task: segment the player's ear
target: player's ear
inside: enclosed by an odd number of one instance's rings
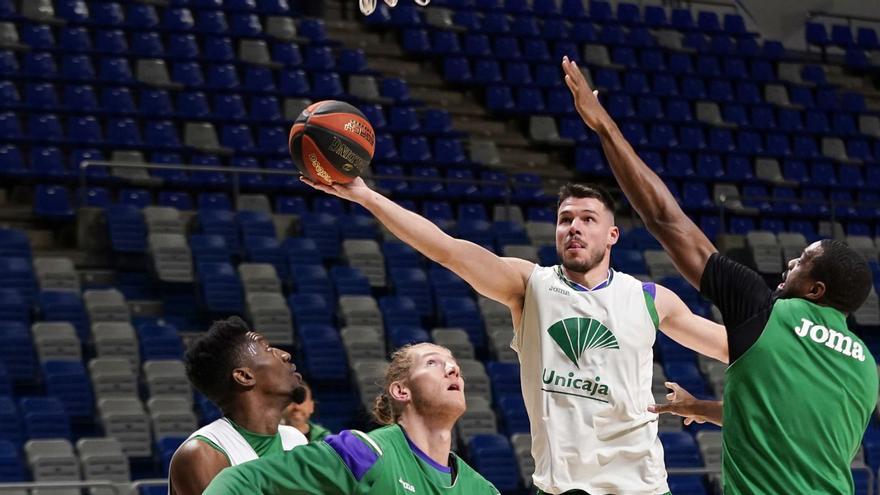
[[[393,400],[403,402],[407,402],[411,400],[412,396],[410,389],[401,381],[396,381],[391,383],[389,387],[389,395]]]
[[[255,385],[255,375],[251,369],[246,367],[241,368],[235,368],[232,373],[232,377],[235,382],[242,386],[247,387],[251,387]]]
[[[619,239],[620,233],[619,229],[616,225],[612,225],[609,229],[608,234],[608,241],[609,245],[615,245]]]
[[[818,281],[814,281],[809,285],[808,292],[803,296],[807,299],[811,301],[819,301],[823,299],[826,291],[826,287],[824,282]]]

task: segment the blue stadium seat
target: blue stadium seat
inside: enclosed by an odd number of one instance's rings
[[[68,220],[73,218],[75,214],[69,192],[64,186],[38,185],[35,190],[34,205],[34,214],[43,218],[55,220]]]
[[[43,439],[56,438],[71,439],[70,417],[63,404],[59,399],[52,397],[23,397],[20,401],[20,408],[23,420],[25,436],[30,439]]]
[[[520,484],[520,476],[513,450],[507,438],[501,435],[474,435],[467,445],[473,467],[489,480],[499,490],[503,492],[512,492],[518,489]]]
[[[315,240],[324,259],[333,259],[339,256],[340,250],[340,229],[334,216],[323,213],[313,213],[302,217],[303,232],[305,236]]]
[[[332,282],[325,268],[319,265],[296,265],[295,269],[291,270],[291,275],[297,294],[311,293],[323,296],[327,302],[336,300],[335,290]]]
[[[406,295],[414,300],[421,315],[425,316],[433,314],[433,300],[431,296],[431,289],[425,271],[419,268],[411,268],[399,266],[389,268],[389,275],[396,294],[401,295]]]
[[[297,332],[300,337],[299,341],[302,347],[302,359],[298,361],[303,365],[304,370],[313,381],[344,380],[347,376],[348,368],[345,350],[338,332],[330,325],[307,324],[298,327]]]
[[[5,322],[0,328],[0,339],[5,343],[0,350],[0,362],[4,363],[9,377],[15,382],[31,383],[35,378],[37,372],[34,346],[30,332],[27,326],[20,322]],[[2,400],[0,400],[0,418],[3,414],[3,407]],[[0,439],[4,438],[3,426],[0,426]],[[0,419],[1,424],[4,420]]]
[[[173,33],[168,35],[167,51],[167,55],[176,59],[192,59],[198,57],[202,54],[195,35],[186,33]],[[206,37],[204,57],[213,60],[228,60],[228,58],[222,55],[225,47],[217,43],[223,43],[224,39],[215,37]],[[190,62],[185,65],[190,68],[197,67],[196,63]]]
[[[705,485],[702,476],[696,475],[670,475],[668,479],[669,488],[677,494],[688,495],[705,495],[711,492],[706,491]]]
[[[683,432],[671,432],[665,431],[658,434],[664,447],[665,459],[666,465],[670,467],[700,467],[702,462],[699,450],[694,439],[690,434]]]
[[[390,326],[389,324],[387,334],[389,346],[392,348],[398,348],[405,345],[427,342],[431,341],[429,334],[425,329],[417,326]]]
[[[440,297],[438,300],[438,305],[444,326],[461,328],[466,331],[472,343],[476,349],[482,349],[485,345],[485,334],[483,326],[482,318],[476,305],[471,297]],[[435,294],[437,287],[435,284]]]
[[[136,328],[139,341],[139,350],[141,355],[141,359],[145,361],[165,359],[170,360],[177,360],[182,359],[184,352],[182,342],[177,330],[172,324],[164,323],[147,323],[139,325]]]
[[[134,82],[134,78],[132,74],[131,68],[127,59],[119,57],[105,57],[100,59],[98,72],[98,76],[104,83],[129,84]]]
[[[305,325],[334,325],[335,308],[331,306],[325,294],[301,293],[297,293],[288,297],[288,305],[294,318],[296,327],[299,328]]]
[[[243,291],[239,277],[234,267],[227,263],[198,263],[197,268],[197,277],[201,289],[200,291],[205,308],[209,312],[213,314],[220,314],[239,313],[243,311]]]
[[[44,379],[49,396],[59,399],[63,405],[66,412],[73,418],[83,419],[92,417],[94,410],[94,397],[89,376],[82,362],[62,361],[49,361],[42,364]]]
[[[18,446],[11,441],[0,439],[0,482],[21,482],[27,480],[27,472],[18,451]]]

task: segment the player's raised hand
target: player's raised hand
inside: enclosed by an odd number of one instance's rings
[[[304,176],[300,176],[301,181],[317,190],[360,204],[368,198],[372,191],[362,178],[358,177],[354,178],[351,183],[345,184],[335,183],[331,185],[313,181]]]
[[[566,56],[562,60],[562,68],[565,74],[564,79],[573,96],[575,107],[577,111],[584,121],[591,129],[596,130],[605,119],[610,119],[610,117],[600,103],[597,96],[599,91],[592,89],[577,64]]]
[[[684,417],[684,424],[688,425],[694,422],[701,424],[706,422],[703,401],[698,400],[675,382],[665,382],[665,386],[672,391],[665,396],[669,402],[665,404],[658,404],[649,406],[648,411],[656,413],[668,413],[679,416]]]

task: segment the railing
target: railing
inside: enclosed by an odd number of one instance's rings
[[[110,492],[114,495],[125,495],[130,491],[129,487],[138,490],[142,487],[149,486],[167,486],[169,480],[165,479],[144,479],[131,482],[115,482],[94,480],[90,481],[19,482],[13,483],[0,483],[0,494],[11,492],[20,492],[24,490],[29,492],[39,489],[99,489]]]
[[[880,24],[880,17],[867,16],[863,15],[853,14],[837,13],[820,10],[815,11],[807,11],[807,19],[812,20],[816,18],[824,18],[845,20],[850,27],[852,27],[854,21],[876,24]]]

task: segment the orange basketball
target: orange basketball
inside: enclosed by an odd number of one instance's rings
[[[313,181],[330,185],[334,183],[348,183],[365,172],[374,154],[375,142],[375,134],[371,125],[364,115],[355,107],[342,101],[328,100],[314,103],[305,109],[296,120],[290,131],[289,138],[290,153],[295,164],[303,175]]]

